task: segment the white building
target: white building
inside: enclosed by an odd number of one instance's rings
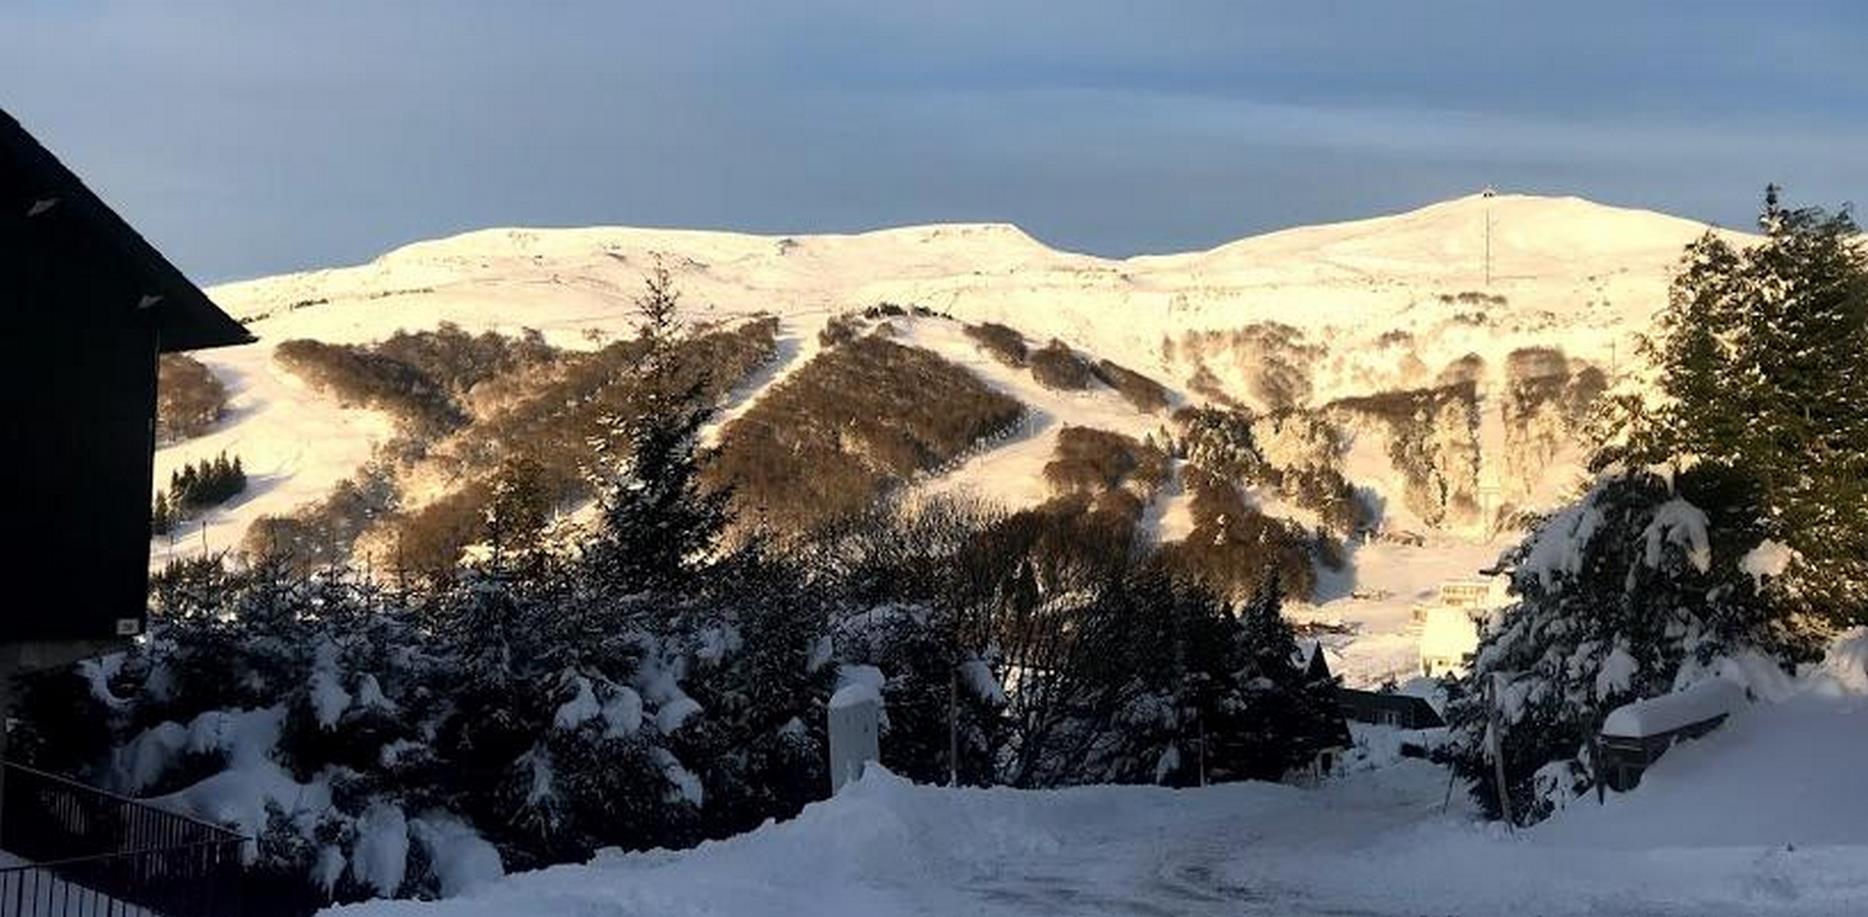
[[[1420,659],[1422,675],[1432,678],[1463,671],[1468,657],[1476,650],[1479,641],[1477,621],[1466,610],[1448,607],[1437,607],[1428,610],[1420,641]]]
[[[1492,610],[1504,604],[1508,597],[1505,592],[1507,581],[1502,576],[1486,579],[1453,580],[1442,584],[1436,601],[1416,604],[1413,609],[1413,620],[1421,626],[1420,651],[1421,673],[1430,678],[1464,671],[1466,660],[1478,645],[1480,625],[1490,618]]]

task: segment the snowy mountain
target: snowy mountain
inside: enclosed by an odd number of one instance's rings
[[[1353,679],[1406,670],[1413,643],[1403,632],[1407,603],[1490,560],[1513,511],[1550,507],[1580,481],[1576,441],[1588,402],[1611,384],[1640,384],[1633,337],[1647,328],[1683,246],[1707,228],[1691,221],[1570,198],[1473,195],[1393,216],[1268,233],[1201,252],[1108,259],[1054,250],[1009,224],[915,226],[849,235],[772,236],[637,228],[493,229],[408,245],[362,265],[230,283],[209,291],[219,304],[248,323],[260,343],[199,355],[232,392],[229,417],[208,434],[159,451],[158,481],[183,463],[227,451],[244,459],[250,491],[156,550],[156,561],[237,545],[250,522],[322,498],[396,435],[396,420],[376,410],[345,406],[274,359],[277,346],[293,339],[357,345],[450,322],[469,332],[538,330],[552,346],[583,351],[629,336],[644,275],[659,263],[670,271],[692,321],[729,324],[768,314],[778,319],[772,359],[731,391],[717,433],[823,353],[821,333],[832,318],[883,302],[924,308],[926,314],[863,320],[861,330],[929,351],[1025,406],[1019,425],[911,479],[915,488],[971,492],[1011,506],[1032,506],[1056,494],[1043,475],[1064,426],[1086,426],[1139,438],[1182,434],[1167,411],[1144,411],[1103,383],[1061,390],[981,350],[966,327],[991,322],[1016,330],[1033,349],[1056,339],[1086,361],[1108,360],[1164,385],[1172,405],[1238,404],[1261,418],[1299,416],[1316,422],[1254,427],[1253,437],[1278,468],[1330,468],[1354,486],[1384,532],[1406,537],[1355,549],[1347,569],[1319,580],[1317,615],[1366,624],[1347,664]],[[1162,543],[1185,537],[1194,527],[1185,490],[1173,480],[1149,493],[1140,524]],[[420,504],[460,484],[446,473],[425,467],[402,476],[404,504]],[[1246,494],[1264,514],[1315,525],[1315,514],[1270,489]]]

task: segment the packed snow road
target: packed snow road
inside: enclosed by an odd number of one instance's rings
[[[1710,739],[1677,749],[1649,774],[1642,790],[1600,806],[1584,800],[1537,828],[1513,834],[1474,820],[1457,790],[1445,812],[1446,772],[1418,761],[1400,761],[1308,788],[1240,783],[1183,791],[1141,787],[1094,787],[1046,792],[933,789],[877,772],[793,820],[684,852],[599,855],[592,863],[516,875],[439,903],[376,902],[341,911],[348,916],[485,917],[516,914],[640,917],[1030,915],[1449,915],[1695,917],[1868,914],[1868,795],[1859,791],[1860,762],[1868,760],[1868,705],[1855,696],[1806,698],[1744,715]]]

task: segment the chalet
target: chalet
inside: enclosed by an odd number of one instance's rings
[[[1343,688],[1338,690],[1339,702],[1345,718],[1354,721],[1407,729],[1439,728],[1445,726],[1443,718],[1426,699],[1414,695]]]
[[[1627,791],[1638,785],[1645,770],[1676,743],[1697,738],[1717,728],[1746,702],[1746,691],[1731,681],[1712,679],[1676,693],[1641,700],[1620,707],[1610,713],[1601,726],[1598,747],[1605,784],[1617,791]]]
[[[1305,774],[1309,778],[1315,779],[1334,773],[1353,743],[1346,720],[1340,718],[1331,725],[1331,736],[1320,750]],[[1333,691],[1338,692],[1342,690],[1330,669],[1322,645],[1314,641],[1300,649],[1298,662],[1304,667],[1307,681],[1311,683],[1327,682]]]
[[[7,445],[14,471],[5,475],[4,519],[18,546],[0,617],[0,714],[5,710],[14,676],[109,652],[145,630],[158,354],[165,352],[241,344],[253,338],[111,210],[9,115],[0,110],[0,325],[9,348],[3,372],[14,432]],[[27,883],[59,907],[120,907],[127,900],[168,913],[201,912],[201,901],[163,898],[164,893],[199,894],[207,874],[151,865],[179,842],[206,853],[192,864],[237,867],[239,836],[8,761],[0,769],[0,848],[0,895],[10,900]],[[166,892],[150,877],[158,872],[175,881]],[[59,866],[4,865],[21,857]]]

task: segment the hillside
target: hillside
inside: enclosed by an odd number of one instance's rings
[[[1357,679],[1405,669],[1413,649],[1403,619],[1413,598],[1492,559],[1512,512],[1549,506],[1578,483],[1576,442],[1590,403],[1607,385],[1638,382],[1632,340],[1660,304],[1679,249],[1706,228],[1688,221],[1567,198],[1469,196],[1394,216],[1268,233],[1201,252],[1114,260],[1056,251],[1007,224],[920,226],[848,235],[769,236],[632,228],[492,229],[406,246],[365,264],[228,284],[210,291],[219,304],[246,320],[261,343],[199,356],[231,391],[230,415],[207,434],[160,450],[156,475],[224,450],[245,460],[250,490],[157,546],[156,561],[238,546],[251,523],[321,499],[377,456],[407,513],[459,493],[479,471],[433,458],[461,451],[446,441],[409,443],[404,423],[375,405],[346,404],[274,357],[280,344],[299,339],[359,347],[450,322],[466,332],[526,333],[565,353],[594,352],[630,337],[643,276],[659,263],[669,270],[691,321],[726,330],[775,316],[769,354],[729,386],[714,434],[732,443],[731,424],[779,411],[762,403],[837,344],[825,330],[835,317],[854,335],[880,335],[966,373],[1023,409],[1010,429],[992,421],[913,459],[881,455],[882,441],[839,439],[829,452],[862,487],[972,493],[1014,507],[1034,506],[1063,494],[1045,475],[1064,427],[1087,427],[1150,442],[1223,441],[1173,415],[1181,406],[1235,407],[1251,454],[1225,478],[1248,510],[1304,533],[1329,522],[1320,513],[1350,490],[1367,517],[1334,533],[1338,541],[1358,527],[1400,538],[1351,549],[1344,569],[1318,568],[1315,615],[1366,624],[1347,664]],[[1182,456],[1162,487],[1127,488],[1143,536],[1165,544],[1189,536],[1200,523]],[[1001,324],[1068,378],[1081,363],[1081,385],[988,353],[969,330]],[[1152,411],[1116,390],[1104,364],[1163,387],[1169,405]],[[480,389],[460,395],[470,433],[501,407]],[[835,413],[800,415],[796,384],[785,411],[818,430],[839,429]],[[941,409],[941,391],[899,402],[899,412]],[[504,397],[538,381],[507,380],[496,387]],[[918,308],[861,315],[879,302]]]

